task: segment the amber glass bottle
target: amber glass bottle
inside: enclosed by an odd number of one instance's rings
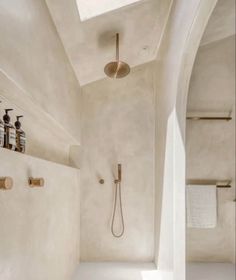
[[[4,133],[5,135],[4,124],[3,122],[0,117],[0,147],[3,147],[4,145]],[[1,104],[1,100],[0,102]]]
[[[25,153],[26,141],[26,137],[25,133],[21,128],[21,122],[18,120],[24,116],[16,116],[17,120],[15,123],[16,133],[16,148],[15,150],[22,153]]]
[[[12,109],[5,109],[5,115],[3,116],[4,124],[4,129],[5,133],[4,138],[4,147],[9,149],[11,150],[15,150],[16,144],[16,131],[14,127],[10,122],[10,115],[9,117],[8,112],[14,110]]]

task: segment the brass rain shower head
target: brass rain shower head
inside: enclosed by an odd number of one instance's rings
[[[109,77],[112,78],[122,78],[126,76],[130,73],[130,66],[126,63],[122,61],[120,61],[119,56],[119,35],[117,32],[116,37],[116,61],[111,62],[106,65],[104,69],[105,74]]]

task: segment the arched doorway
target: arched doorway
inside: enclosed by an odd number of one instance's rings
[[[157,193],[161,193],[160,198],[157,199],[157,207],[156,211],[159,216],[159,221],[156,223],[160,226],[156,233],[156,262],[159,270],[169,272],[170,279],[181,280],[185,280],[185,235],[186,231],[185,224],[185,170],[186,166],[185,155],[185,137],[186,115],[188,89],[193,65],[199,44],[209,18],[217,1],[213,0],[211,1],[176,1],[173,6],[170,18],[162,44],[158,59],[157,86],[157,106],[156,150],[156,175]]]
[[[235,21],[235,14],[234,1],[218,1],[203,36],[196,58],[190,83],[188,99],[187,113],[188,119],[186,129],[186,164],[187,194],[187,215],[186,260],[190,263],[187,267],[187,280],[204,279],[235,279],[234,264],[235,258],[235,143],[235,35],[231,31]],[[223,18],[232,19],[226,27]]]

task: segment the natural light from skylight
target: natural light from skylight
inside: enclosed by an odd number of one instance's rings
[[[76,0],[80,16],[81,21],[84,21],[102,14],[110,11],[118,9],[136,2],[138,2],[141,0]]]

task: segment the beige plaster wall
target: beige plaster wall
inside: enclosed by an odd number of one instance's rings
[[[78,182],[79,176],[78,170],[10,151],[4,149],[0,149],[0,177],[5,176],[11,176],[14,181],[14,185],[13,189],[6,191],[0,189],[0,280],[70,280],[79,258],[78,236],[79,228],[79,186]],[[28,176],[41,177],[45,179],[45,188],[28,188]]]
[[[47,153],[51,160],[55,160],[55,153],[50,156],[45,146],[45,142],[53,141],[55,146],[62,146],[61,141],[57,142],[57,137],[61,138],[60,134],[66,139],[61,150],[61,157],[58,161],[66,163],[65,159],[66,155],[65,151],[67,148],[67,158],[70,144],[78,144],[80,139],[80,88],[51,18],[44,0],[35,1],[29,0],[15,0],[11,1],[0,1],[0,76],[1,80],[0,87],[0,94],[4,96],[14,107],[20,107],[27,118],[34,124],[38,126],[38,130],[33,131],[37,134],[28,133],[28,142],[41,139],[44,128],[38,125],[37,119],[45,119],[50,123],[52,131],[57,129],[52,141],[52,136],[47,133],[43,134],[46,140],[37,142],[38,148],[43,155]],[[33,110],[36,116],[32,117],[28,112]]]
[[[133,69],[131,74],[126,78],[119,80],[105,79],[91,84],[83,88],[83,114],[82,145],[81,182],[81,260],[86,261],[152,261],[154,257],[154,135],[154,93],[152,76],[153,70],[151,64],[139,68]],[[111,217],[113,208],[114,180],[117,173],[117,163],[121,163],[123,168],[122,190],[125,225],[125,234],[120,240],[113,237],[110,230]],[[98,184],[99,178],[105,178],[105,185]]]
[[[187,178],[200,179],[232,179],[232,189],[222,189],[218,190],[218,226],[214,229],[187,229],[187,260],[192,261],[233,262],[235,254],[235,202],[232,202],[235,198],[235,106],[235,35],[222,40],[200,47],[198,52],[193,71],[190,85],[188,105],[188,111],[213,112],[229,112],[233,110],[233,120],[229,122],[221,121],[188,121],[186,133],[187,141]]]

